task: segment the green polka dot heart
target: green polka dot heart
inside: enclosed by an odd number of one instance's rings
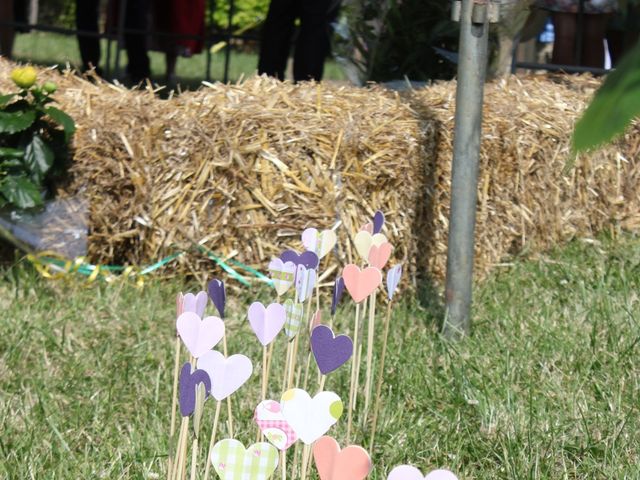
[[[233,439],[225,439],[216,443],[212,450],[210,460],[216,472],[221,480],[266,480],[273,474],[278,464],[278,451],[274,446],[264,442],[254,444],[246,449],[242,443]]]
[[[309,445],[325,434],[339,419],[343,411],[343,405],[341,399],[334,392],[320,392],[312,399],[308,393],[301,389],[290,389],[283,394],[281,399],[282,415],[303,443]]]

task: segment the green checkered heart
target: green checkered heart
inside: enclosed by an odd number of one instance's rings
[[[242,443],[233,439],[225,439],[216,443],[212,450],[210,459],[215,470],[221,480],[266,480],[271,476],[277,467],[278,463],[278,450],[271,444],[264,442],[253,444],[247,450]]]
[[[296,303],[289,298],[284,304],[286,316],[285,327],[284,325],[285,333],[291,340],[298,334],[303,321],[304,308],[302,303]]]

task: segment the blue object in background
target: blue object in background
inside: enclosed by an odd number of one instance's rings
[[[541,43],[553,43],[555,38],[554,27],[552,22],[549,17],[546,21],[543,31],[539,35],[537,40]]]

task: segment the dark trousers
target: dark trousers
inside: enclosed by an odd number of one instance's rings
[[[76,0],[76,26],[78,30],[83,31],[92,32],[98,34],[99,30],[98,22],[99,16],[99,8],[100,0]],[[79,48],[84,70],[88,70],[93,67],[98,67],[100,62],[100,41],[98,37],[78,34],[78,40]]]
[[[150,78],[150,63],[148,55],[147,35],[144,33],[130,33],[124,35],[125,46],[128,57],[128,61],[127,72],[134,83],[138,83],[146,78]],[[137,30],[146,32],[149,28],[150,0],[127,0],[125,19],[125,29]]]
[[[286,66],[296,18],[300,18],[300,27],[296,41],[293,68],[295,81],[314,80],[318,81],[322,79],[325,59],[330,52],[331,21],[335,19],[337,0],[271,0],[267,17],[262,32],[258,70],[260,74],[265,74],[284,80]]]

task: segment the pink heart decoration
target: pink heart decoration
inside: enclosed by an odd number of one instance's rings
[[[382,281],[382,274],[376,267],[368,267],[361,271],[359,267],[353,264],[348,264],[344,269],[342,275],[346,288],[356,303],[360,303],[376,290]]]
[[[256,408],[254,414],[254,419],[261,431],[270,442],[280,450],[286,450],[297,440],[297,436],[282,414],[282,409],[279,402],[271,400],[263,400]]]
[[[316,310],[312,317],[310,325],[310,331],[313,331],[314,328],[322,324],[322,314],[320,309],[319,309],[317,310]]]
[[[370,473],[372,466],[370,455],[361,447],[357,446],[351,446],[341,449],[336,440],[328,436],[323,436],[313,444],[313,453],[314,459],[320,480],[362,480]]]
[[[202,318],[208,301],[207,293],[203,291],[199,291],[196,295],[189,293],[185,294],[183,298],[183,312],[191,312],[195,313]]]
[[[373,235],[374,226],[372,222],[370,222],[365,224],[360,227],[359,231],[365,231],[372,235]]]
[[[423,476],[420,470],[415,467],[406,465],[396,467],[392,470],[386,480],[458,480],[457,476],[448,470],[439,469],[431,472],[425,476]]]
[[[368,261],[371,267],[375,267],[381,270],[383,269],[389,259],[393,249],[392,245],[388,241],[379,246],[372,245],[369,252]]]
[[[213,350],[209,350],[200,357],[197,361],[197,368],[206,371],[211,380],[211,394],[216,400],[220,401],[226,398],[236,391],[250,378],[253,369],[252,364],[249,358],[241,354],[232,355],[227,358],[220,352]]]
[[[193,357],[198,358],[211,349],[223,338],[225,330],[224,323],[220,318],[212,316],[206,317],[201,320],[197,313],[186,311],[178,317],[176,324],[177,331],[185,345]]]
[[[176,318],[180,316],[183,313],[184,309],[184,297],[182,293],[181,292],[177,294],[176,301],[176,309],[177,315],[176,313]]]
[[[272,342],[280,331],[284,326],[286,319],[286,312],[284,306],[275,302],[265,308],[263,304],[259,302],[253,302],[248,309],[248,317],[251,326],[261,344],[265,346]]]

